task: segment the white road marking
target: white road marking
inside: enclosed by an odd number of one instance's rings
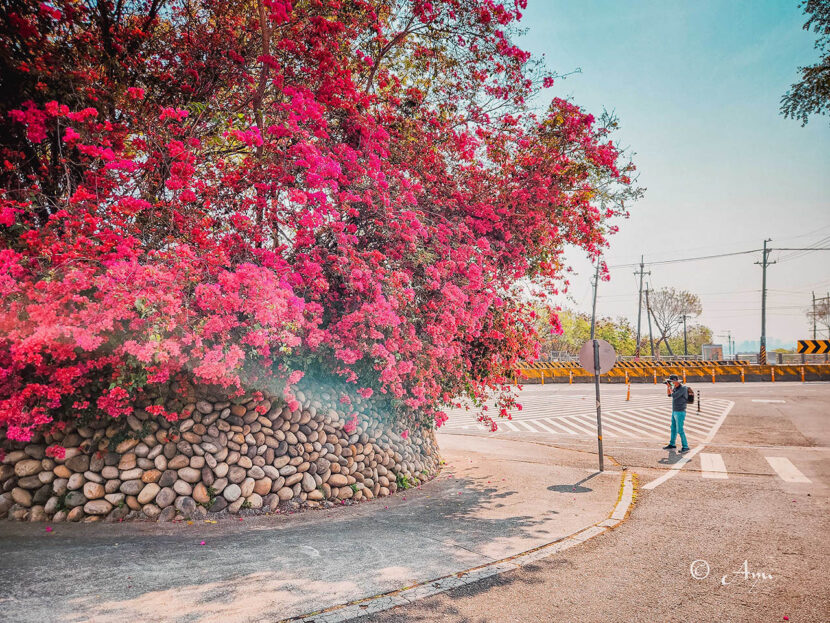
[[[593,425],[593,430],[590,428],[586,428],[587,424],[581,420],[575,417],[571,418],[559,418],[567,425],[582,431],[584,433],[591,436],[596,436],[596,427],[597,426]]]
[[[555,430],[546,425],[546,423],[542,420],[529,420],[536,426],[537,426],[543,430],[543,432],[548,432],[554,434],[560,434]]]
[[[537,430],[526,421],[522,420],[517,420],[515,423],[516,426],[520,425],[531,432],[538,432]]]
[[[500,424],[511,430],[515,432],[519,432],[520,430],[515,424],[509,421],[501,421]]]
[[[786,401],[784,400],[772,399],[752,399],[752,402],[759,403],[786,403]]]
[[[724,461],[721,455],[716,453],[701,453],[700,456],[701,462],[702,478],[724,479],[728,479],[728,476]]]
[[[812,481],[804,475],[801,471],[796,468],[790,460],[785,457],[775,457],[765,456],[765,458],[781,479],[786,482],[801,483],[809,483]]]

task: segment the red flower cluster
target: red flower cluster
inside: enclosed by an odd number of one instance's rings
[[[440,425],[446,418],[440,408],[464,394],[477,397],[501,386],[518,359],[534,357],[532,319],[522,293],[535,287],[550,291],[563,281],[562,249],[570,243],[597,255],[630,183],[604,126],[569,102],[554,99],[545,115],[535,116],[528,102],[552,77],[511,42],[524,2],[453,0],[387,2],[258,0],[257,9],[225,0],[164,0],[87,3],[14,0],[0,26],[0,63],[5,87],[0,100],[0,421],[11,439],[28,439],[34,430],[79,417],[121,417],[148,388],[178,387],[183,377],[235,391],[276,386],[294,404],[291,388],[305,374],[339,376],[365,396],[384,396]],[[155,405],[155,415],[175,419],[164,405]]]

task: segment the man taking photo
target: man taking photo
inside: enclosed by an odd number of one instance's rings
[[[689,451],[684,425],[688,401],[688,388],[683,386],[678,376],[673,374],[666,380],[667,390],[667,396],[672,397],[672,408],[671,431],[670,443],[662,449],[669,450],[676,449],[675,442],[676,435],[679,434],[682,445],[680,452],[683,453]]]

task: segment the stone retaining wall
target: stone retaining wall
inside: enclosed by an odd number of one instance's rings
[[[218,514],[321,507],[384,496],[432,478],[438,472],[439,456],[433,431],[413,427],[406,435],[399,424],[391,426],[370,400],[349,393],[352,405],[340,404],[341,391],[323,390],[308,398],[302,391],[294,392],[302,407],[293,412],[279,398],[261,396],[233,400],[194,394],[192,402],[183,406],[181,420],[171,423],[137,408],[132,416],[106,426],[89,425],[61,433],[37,437],[27,444],[0,439],[5,455],[0,463],[0,518],[36,521],[94,521],[98,520],[202,518]],[[45,449],[56,442],[68,448],[64,459],[47,458]],[[359,413],[357,427],[349,432],[349,414]]]

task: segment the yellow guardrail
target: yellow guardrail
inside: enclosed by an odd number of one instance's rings
[[[689,362],[619,362],[607,373],[600,375],[604,382],[649,382],[660,383],[670,374],[677,374],[686,382],[689,378],[699,382],[754,381],[799,381],[830,380],[830,363],[824,364],[758,365],[740,361],[716,361],[706,362],[697,361]],[[520,365],[514,376],[514,381],[518,383],[531,382],[583,382],[593,379],[593,375],[586,371],[576,362],[539,362]]]

